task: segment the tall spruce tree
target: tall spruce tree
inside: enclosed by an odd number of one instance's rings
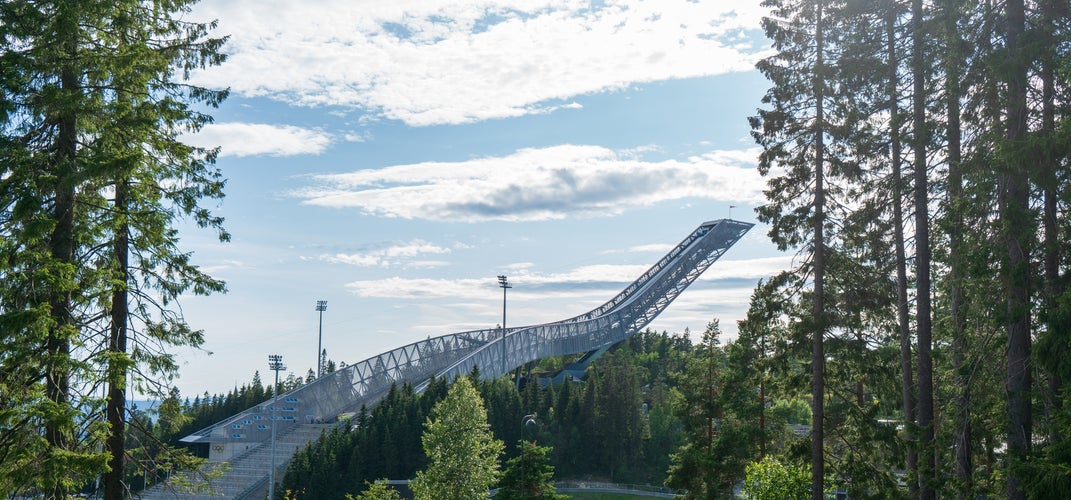
[[[639,461],[643,438],[647,435],[646,422],[642,414],[641,386],[636,367],[626,351],[622,349],[605,354],[600,360],[594,398],[594,417],[598,423],[594,428],[596,439],[589,451],[602,470],[598,471],[607,475],[612,479],[626,477],[633,472]]]
[[[955,490],[959,499],[971,497],[973,478],[970,411],[971,397],[967,359],[968,347],[966,312],[967,305],[964,266],[964,235],[966,230],[963,212],[964,205],[961,114],[962,84],[962,66],[964,58],[964,43],[959,30],[964,2],[960,0],[944,0],[940,6],[944,55],[941,62],[944,75],[945,137],[947,152],[947,193],[945,201],[943,232],[947,234],[947,272],[948,314],[952,339],[952,372],[957,392],[953,398],[952,426],[953,432]]]
[[[172,304],[180,294],[223,291],[223,284],[200,272],[178,246],[177,219],[187,216],[200,225],[217,229],[222,239],[221,220],[199,205],[202,198],[221,198],[223,181],[211,166],[215,153],[185,146],[177,138],[211,120],[190,105],[216,106],[227,94],[185,84],[191,70],[220,62],[222,40],[207,37],[210,25],[180,20],[194,2],[13,1],[0,6],[0,38],[5,61],[0,67],[4,114],[3,135],[4,158],[21,158],[20,162],[4,162],[4,205],[12,208],[3,233],[16,242],[4,262],[3,275],[20,278],[4,281],[2,320],[16,342],[37,345],[46,355],[23,360],[23,366],[42,375],[19,390],[34,391],[39,382],[51,407],[18,406],[28,426],[42,420],[46,447],[33,452],[41,469],[20,487],[39,488],[58,498],[106,470],[104,485],[107,498],[121,498],[129,487],[123,483],[124,473],[127,379],[146,381],[138,390],[164,397],[177,366],[166,346],[201,344],[202,334],[188,326]],[[104,423],[93,417],[92,391],[101,383],[109,385],[106,411],[108,466],[99,461],[105,454],[79,451],[79,447],[95,448],[96,433],[73,422]],[[26,288],[46,291],[43,295],[18,297]],[[128,349],[130,335],[143,337]]]
[[[750,119],[753,137],[762,148],[758,168],[761,175],[768,177],[766,195],[769,204],[757,208],[759,220],[771,225],[769,236],[779,249],[800,248],[805,255],[796,271],[801,282],[810,281],[810,313],[802,321],[811,337],[812,473],[812,495],[816,500],[824,496],[825,455],[825,337],[828,329],[825,300],[826,261],[829,251],[827,185],[829,181],[827,139],[835,133],[827,113],[830,68],[827,59],[826,35],[831,31],[828,17],[830,0],[768,0],[762,4],[772,9],[772,16],[763,19],[763,26],[777,53],[759,62],[756,66],[774,85],[763,98],[763,104],[769,107]]]
[[[898,30],[901,13],[896,2],[889,1],[885,12],[886,76],[886,94],[889,118],[888,131],[890,175],[889,183],[892,212],[893,243],[896,274],[896,313],[900,355],[901,389],[901,408],[907,444],[905,458],[912,496],[917,493],[918,481],[918,451],[913,437],[916,420],[916,398],[908,287],[906,246],[904,230],[905,221],[904,206],[905,194],[908,190],[903,174],[903,147],[902,128],[903,116],[900,110],[900,77],[901,55]]]
[[[0,8],[0,52],[5,60],[0,66],[4,115],[2,169],[4,205],[8,210],[3,235],[12,242],[3,264],[2,326],[6,344],[21,346],[10,354],[24,350],[25,357],[4,356],[5,372],[16,373],[23,386],[8,385],[18,403],[11,410],[15,426],[2,432],[25,439],[18,444],[30,461],[17,460],[0,467],[10,466],[12,492],[32,492],[60,499],[104,469],[103,455],[83,446],[79,403],[72,400],[71,381],[85,366],[72,352],[72,345],[77,349],[80,333],[79,311],[86,305],[87,294],[79,288],[87,273],[77,260],[78,249],[86,239],[78,198],[86,176],[80,139],[92,131],[90,118],[101,112],[99,100],[85,87],[87,74],[93,71],[94,47],[87,43],[104,7],[96,2],[4,2]]]
[[[720,430],[724,409],[721,404],[722,381],[725,369],[725,354],[720,345],[719,337],[721,333],[718,321],[713,321],[705,330],[693,358],[689,362],[679,386],[681,396],[675,405],[674,412],[681,421],[686,442],[673,456],[666,485],[686,491],[687,499],[708,499],[723,498],[740,478],[734,476],[733,471],[725,471],[716,466],[724,452],[721,448]]]
[[[1001,236],[1006,249],[1001,267],[1001,275],[1006,294],[1007,359],[1005,386],[1007,393],[1007,438],[1009,466],[1007,477],[1007,497],[1012,500],[1025,499],[1026,493],[1017,468],[1029,455],[1033,439],[1031,360],[1031,260],[1035,222],[1030,212],[1030,165],[1032,161],[1028,158],[1026,141],[1029,123],[1027,96],[1028,92],[1028,52],[1025,46],[1026,12],[1023,0],[1006,0],[1005,5],[1005,55],[1003,80],[1006,86],[1005,130],[1000,167],[1001,179],[1000,202]]]
[[[919,430],[920,453],[919,470],[919,498],[926,500],[935,498],[934,485],[937,475],[934,411],[934,372],[932,352],[933,340],[931,297],[931,258],[930,243],[928,146],[930,141],[930,128],[927,122],[927,99],[926,86],[929,69],[924,48],[929,38],[922,0],[911,0],[911,39],[912,123],[911,146],[913,157],[914,181],[914,203],[916,307],[916,317],[918,388],[917,422]]]
[[[760,306],[753,302],[754,314],[746,332],[742,322],[740,338],[723,346],[718,341],[721,331],[717,320],[709,323],[697,348],[680,377],[678,388],[681,397],[676,399],[673,410],[681,422],[685,442],[673,456],[666,485],[687,491],[686,498],[699,499],[724,498],[731,495],[734,487],[744,479],[747,464],[759,457],[765,432],[761,425],[761,402],[755,399],[760,384],[760,377],[755,365],[761,355],[755,334],[766,325],[759,323],[759,316],[770,311],[760,311]]]
[[[509,459],[503,474],[500,486],[495,496],[497,500],[568,500],[567,495],[557,493],[553,482],[554,468],[549,461],[551,447],[539,446],[533,441],[519,440],[517,446],[519,450],[518,456]]]

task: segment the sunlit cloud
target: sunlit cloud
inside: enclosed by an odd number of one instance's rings
[[[294,126],[245,123],[215,123],[206,125],[198,133],[181,136],[181,140],[190,145],[207,148],[220,147],[220,156],[229,156],[242,157],[260,155],[275,156],[316,155],[324,151],[331,143],[331,136],[323,132]]]
[[[631,208],[649,206],[666,201],[693,198],[758,202],[762,200],[763,183],[753,167],[757,151],[716,151],[682,160],[645,161],[631,153],[623,154],[600,146],[564,145],[545,148],[522,149],[508,156],[480,158],[461,162],[429,162],[355,171],[351,173],[313,176],[311,185],[290,193],[309,205],[357,209],[364,213],[397,218],[461,221],[533,221],[561,219],[571,216],[591,217],[617,215]]]
[[[440,267],[446,265],[445,261],[421,260],[413,260],[419,256],[450,253],[452,249],[435,245],[422,240],[414,240],[409,242],[389,245],[385,247],[372,249],[363,252],[326,254],[320,255],[319,260],[330,263],[343,264],[366,267],[390,267],[403,264],[412,267]]]
[[[265,97],[293,105],[340,107],[359,110],[370,117],[399,120],[413,126],[466,123],[578,108],[575,96],[628,88],[635,84],[749,71],[768,48],[758,26],[764,12],[758,0],[727,2],[676,0],[643,1],[616,0],[594,3],[584,0],[479,0],[460,2],[433,0],[392,1],[310,0],[299,2],[277,0],[205,0],[194,11],[197,18],[223,20],[218,33],[230,35],[225,64],[196,74],[196,84],[227,89],[247,97]]]

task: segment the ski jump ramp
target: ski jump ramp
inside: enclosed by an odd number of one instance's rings
[[[682,292],[750,230],[753,224],[727,219],[704,222],[642,275],[606,303],[587,313],[557,322],[528,326],[467,331],[430,338],[400,347],[347,366],[292,391],[279,395],[277,407],[273,400],[265,402],[181,439],[187,443],[208,443],[210,462],[231,461],[233,466],[247,455],[255,455],[269,442],[272,422],[278,425],[277,434],[290,434],[302,425],[315,425],[336,420],[339,415],[358,410],[361,405],[372,404],[388,391],[391,385],[408,382],[421,391],[432,376],[449,379],[471,372],[475,365],[484,378],[499,377],[524,364],[547,357],[587,352],[611,346],[642,330]],[[270,467],[264,467],[262,479],[253,481],[241,491],[247,495],[256,483],[266,483]],[[282,465],[289,460],[289,455],[277,458]],[[215,482],[227,482],[225,477]]]

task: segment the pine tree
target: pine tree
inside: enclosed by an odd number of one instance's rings
[[[355,496],[347,495],[347,500],[402,500],[403,497],[395,490],[389,487],[385,481],[375,481],[377,482],[367,484],[367,489]]]
[[[517,446],[519,451],[518,455],[507,462],[498,491],[494,498],[498,500],[564,500],[570,498],[566,495],[556,493],[553,482],[554,468],[549,462],[551,448],[537,445],[533,441],[519,440]]]
[[[122,498],[127,490],[122,483],[125,472],[123,438],[127,374],[139,365],[166,379],[178,369],[169,352],[148,350],[144,342],[131,352],[127,347],[129,328],[164,345],[199,346],[202,333],[191,329],[176,312],[165,307],[187,291],[199,294],[224,291],[223,284],[198,270],[178,248],[178,240],[172,227],[180,214],[192,217],[200,224],[218,229],[221,241],[229,238],[220,226],[221,221],[197,205],[200,197],[221,197],[223,184],[217,172],[209,168],[213,155],[181,144],[176,137],[207,122],[208,117],[189,108],[191,101],[215,106],[226,94],[175,82],[174,72],[219,61],[220,40],[207,38],[208,25],[174,20],[193,3],[187,1],[154,6],[139,2],[114,2],[106,20],[110,29],[100,31],[100,42],[110,48],[114,65],[108,66],[94,84],[115,91],[105,109],[114,121],[101,129],[97,141],[90,149],[90,160],[104,172],[102,182],[112,184],[114,195],[110,208],[100,216],[109,220],[113,235],[112,254],[100,256],[112,272],[111,322],[106,361],[110,388],[108,402],[110,469],[104,480],[105,498]],[[166,392],[166,384],[145,386],[142,390],[150,394]]]
[[[963,212],[964,203],[961,112],[962,86],[963,41],[959,32],[962,4],[962,0],[946,0],[940,4],[945,53],[942,62],[945,75],[945,101],[947,156],[947,179],[946,222],[943,229],[948,235],[948,313],[952,334],[952,364],[953,378],[958,391],[955,397],[952,424],[954,428],[954,454],[957,497],[963,499],[971,497],[973,478],[970,411],[971,393],[967,370],[968,345],[966,314],[967,305],[964,266],[964,234],[966,230]]]
[[[21,468],[31,478],[16,487],[38,486],[58,498],[106,468],[99,454],[79,449],[96,447],[90,440],[79,441],[79,436],[94,437],[98,430],[74,426],[92,407],[83,402],[96,387],[96,368],[70,355],[72,346],[100,352],[89,361],[107,367],[107,380],[113,387],[108,412],[113,475],[106,482],[113,493],[121,474],[123,402],[121,398],[126,373],[138,362],[150,367],[146,374],[165,374],[176,367],[167,353],[125,353],[124,339],[132,318],[149,314],[137,304],[137,297],[155,287],[153,301],[167,303],[187,289],[220,288],[218,284],[189,271],[188,255],[174,249],[176,238],[170,222],[179,214],[189,214],[201,224],[214,225],[219,221],[195,206],[200,196],[219,196],[221,183],[203,175],[211,156],[177,143],[175,137],[204,123],[208,118],[188,109],[186,102],[217,103],[222,95],[174,82],[192,68],[218,62],[218,41],[204,40],[207,27],[174,20],[174,13],[188,9],[188,1],[155,6],[139,2],[15,2],[0,5],[0,49],[5,61],[0,67],[3,167],[4,240],[12,242],[3,264],[2,329],[13,334],[12,342],[45,354],[26,358],[15,372],[27,375],[18,391],[42,391],[48,405],[19,404],[13,435],[26,435],[21,425],[42,418],[46,448],[22,447],[41,469]],[[140,333],[171,343],[199,344],[200,335],[176,320],[175,312],[165,308],[152,324],[143,324]],[[132,256],[145,274],[146,290],[136,287],[128,272]],[[111,185],[116,202],[106,209],[100,197]],[[89,380],[84,393],[75,393],[70,380]],[[145,199],[168,200],[169,206],[146,207]],[[159,189],[177,177],[186,180],[173,188]],[[112,326],[96,324],[96,318],[107,318]],[[159,210],[137,219],[147,207]],[[134,307],[127,308],[127,297],[135,297]],[[148,178],[153,189],[137,184]],[[91,427],[103,424],[89,418]],[[18,359],[4,358],[5,365]],[[32,288],[43,293],[26,294]]]
[[[625,349],[616,349],[600,358],[598,368],[599,375],[594,394],[594,428],[595,446],[588,450],[597,463],[603,467],[602,472],[614,480],[630,477],[640,457],[642,441],[647,432],[642,413],[641,387],[635,367]]]
[[[745,366],[728,366],[727,356],[719,341],[720,328],[716,319],[709,324],[680,384],[681,398],[674,409],[683,426],[685,443],[673,456],[666,485],[687,491],[686,499],[706,499],[721,498],[730,494],[734,485],[744,478],[746,464],[758,453],[758,434],[757,408],[741,401],[740,396],[754,394],[755,385],[744,376],[742,381],[738,370]],[[734,358],[742,353],[737,351]],[[740,408],[733,406],[743,404]]]
[[[825,336],[827,331],[824,287],[828,244],[825,232],[827,224],[827,135],[831,133],[826,116],[826,93],[828,88],[825,38],[830,23],[823,17],[827,9],[827,0],[767,0],[763,5],[773,8],[773,16],[764,18],[763,27],[778,53],[759,62],[757,67],[774,84],[762,100],[771,109],[761,109],[758,116],[750,118],[753,137],[763,150],[759,158],[759,173],[766,177],[781,170],[784,174],[768,178],[766,195],[770,203],[757,209],[759,220],[771,225],[770,238],[780,250],[802,246],[806,248],[806,269],[799,269],[799,276],[810,276],[810,313],[806,320],[811,339],[812,430],[811,435],[812,495],[815,500],[822,499],[825,470]]]
[[[1031,373],[1031,304],[1030,265],[1032,240],[1035,225],[1030,213],[1029,159],[1025,148],[1028,128],[1027,94],[1028,90],[1027,52],[1024,47],[1025,9],[1023,0],[1007,0],[1005,4],[1006,20],[1006,49],[1008,58],[1004,78],[1007,87],[1005,141],[1006,152],[1001,163],[1000,219],[1002,228],[1001,235],[1007,250],[1000,269],[1007,300],[1007,369],[1006,377],[1008,422],[1007,427],[1008,457],[1012,465],[1007,476],[1007,497],[1014,500],[1026,498],[1024,487],[1015,466],[1031,452],[1032,434]]]
[[[901,408],[907,444],[905,457],[910,492],[914,497],[918,488],[918,450],[913,436],[916,423],[916,399],[912,342],[908,288],[907,261],[904,230],[906,219],[904,213],[904,203],[906,188],[902,170],[903,162],[902,116],[899,103],[900,89],[900,55],[897,32],[899,13],[894,2],[889,2],[885,23],[885,37],[887,73],[885,79],[889,118],[888,133],[889,137],[890,195],[893,210],[892,219],[896,277],[896,308],[897,328],[899,339],[901,382]]]

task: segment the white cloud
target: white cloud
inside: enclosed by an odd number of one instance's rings
[[[195,146],[208,148],[221,147],[220,156],[232,156],[241,157],[258,155],[281,156],[292,156],[306,154],[320,154],[331,142],[331,136],[323,132],[287,125],[275,125],[231,122],[208,124],[195,134],[184,135],[181,139],[186,143]]]
[[[373,249],[364,252],[348,254],[344,253],[328,254],[319,256],[320,260],[331,263],[337,263],[368,267],[389,267],[401,264],[417,267],[440,267],[446,265],[444,261],[421,260],[411,260],[415,257],[431,254],[446,254],[451,252],[450,248],[441,247],[418,239],[407,243],[395,244],[386,247]]]
[[[740,279],[757,280],[761,278],[769,278],[781,272],[792,268],[793,255],[779,255],[774,257],[737,260],[719,260],[716,264],[706,271],[700,279],[708,280],[731,279]]]
[[[511,295],[511,299],[529,301],[553,298],[584,298],[597,305],[599,300],[607,300],[646,271],[650,266],[646,264],[638,265],[600,264],[580,267],[563,272],[544,274],[531,271],[524,265],[518,272],[510,274],[510,282],[515,285]],[[497,286],[486,278],[466,279],[411,279],[393,277],[384,279],[355,281],[345,285],[351,292],[361,297],[403,299],[447,298],[461,301],[486,299],[489,290]],[[755,280],[772,276],[784,268],[792,257],[767,258],[719,261],[699,279],[705,281],[730,280]],[[747,302],[752,287],[748,286],[741,300]],[[576,285],[598,285],[590,288],[580,287]]]
[[[763,181],[754,168],[755,150],[737,151],[716,151],[683,160],[643,161],[630,152],[622,153],[598,146],[563,145],[545,148],[522,149],[508,156],[483,158],[460,162],[430,162],[356,171],[351,173],[313,176],[316,184],[294,191],[293,195],[312,205],[359,209],[366,213],[399,218],[462,221],[482,221],[486,220],[529,221],[561,219],[571,215],[602,216],[619,214],[631,207],[648,206],[665,201],[692,198],[758,202],[762,200]]]
[[[367,280],[355,281],[347,284],[346,288],[358,296],[363,297],[399,299],[416,299],[439,298],[470,299],[485,296],[486,279],[463,279],[457,280],[424,278],[418,279],[407,279],[398,277],[376,280]]]
[[[244,96],[263,96],[296,105],[353,107],[415,126],[462,123],[548,112],[554,108],[578,108],[573,96],[625,88],[632,84],[751,70],[765,48],[749,41],[759,39],[759,21],[764,12],[757,0],[731,2],[675,0],[609,0],[597,4],[584,0],[483,0],[461,1],[425,0],[305,0],[206,0],[194,12],[199,19],[220,19],[219,33],[229,35],[227,63],[196,75],[197,84],[228,88]]]
[[[367,133],[352,132],[344,134],[343,138],[348,142],[362,143],[367,141],[370,137]]]
[[[675,247],[671,244],[654,243],[656,244],[637,245],[629,249],[630,252],[641,252],[645,253],[650,252],[663,253],[667,253]]]
[[[602,252],[603,255],[630,253],[667,253],[676,246],[674,244],[662,243],[651,243],[653,244],[638,245],[625,249],[615,249],[607,250]]]

